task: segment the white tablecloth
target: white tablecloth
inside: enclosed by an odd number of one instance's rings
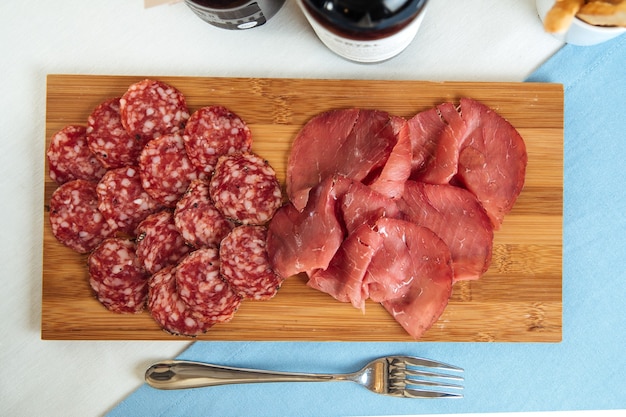
[[[67,73],[156,76],[161,75],[329,78],[496,81],[521,81],[563,45],[544,32],[536,13],[534,0],[434,0],[415,40],[403,54],[385,63],[370,65],[354,64],[336,56],[320,43],[294,2],[288,0],[280,12],[263,27],[247,31],[233,32],[215,28],[201,21],[182,3],[145,9],[141,0],[119,0],[99,1],[63,0],[55,2],[22,0],[0,2],[0,137],[0,190],[1,322],[0,363],[2,370],[0,381],[1,414],[15,416],[79,416],[102,415],[142,383],[143,373],[149,362],[178,355],[190,342],[110,342],[42,341],[40,337],[42,250],[43,199],[46,73]]]

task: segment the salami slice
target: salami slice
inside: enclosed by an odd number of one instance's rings
[[[162,204],[169,207],[174,207],[176,203],[182,196],[188,187],[191,181],[198,178],[198,173],[187,157],[181,135],[176,134],[168,134],[152,140],[142,150],[139,161],[139,168],[143,187],[149,195]]]
[[[217,247],[221,241],[230,231],[233,227],[233,223],[225,218],[220,211],[216,209],[209,195],[209,186],[208,181],[199,179],[192,182],[184,196],[177,202],[174,217],[175,223],[183,237],[187,242],[197,248],[206,247]]]
[[[50,199],[50,206],[49,219],[53,235],[61,243],[79,253],[86,253],[92,251],[102,240],[116,232],[106,221],[104,217],[98,210],[98,199],[96,191],[96,183],[80,179],[65,183],[55,190]]]
[[[176,266],[168,266],[152,276],[149,281],[148,299],[147,304],[149,312],[155,321],[167,332],[175,335],[196,336],[209,330],[213,323],[208,323],[201,320],[198,317],[181,298],[177,290],[175,276],[176,270]]]
[[[212,173],[219,157],[223,155],[239,152],[247,152],[251,150],[252,139],[250,130],[244,121],[237,115],[225,107],[216,105],[201,108],[191,115],[186,125],[183,138],[188,155],[193,164],[206,173]]]
[[[282,196],[281,189],[274,170],[267,162],[257,155],[252,153],[239,153],[241,154],[226,155],[219,158],[216,168],[210,183],[210,194],[216,207],[228,218],[241,223],[261,225],[269,221],[282,203]]]
[[[169,265],[174,265],[190,252],[191,248],[187,245],[175,226],[173,215],[170,211],[165,210],[150,215],[139,224],[135,233],[137,237],[137,256],[143,267],[146,271],[153,274],[165,267]]]
[[[90,285],[96,295],[96,299],[109,311],[120,314],[134,314],[142,312],[145,308],[148,288],[148,283],[147,279],[142,282],[137,281],[130,284],[124,289],[111,288],[101,283],[90,280]]]
[[[142,186],[137,166],[128,166],[109,170],[99,182],[96,189],[99,203],[98,209],[112,226],[122,232],[133,235],[138,224],[150,214],[156,212],[160,207],[159,203],[149,196]]]
[[[147,140],[166,134],[183,131],[186,122],[189,117],[189,113],[184,95],[174,87],[157,80],[145,79],[130,86],[120,100],[120,113],[121,121],[127,132],[138,139]]]
[[[141,151],[147,140],[132,135],[127,132],[121,122],[120,113],[120,98],[116,97],[107,100],[96,107],[89,116],[87,120],[86,137],[89,149],[103,166],[110,169],[130,165],[136,165]]]
[[[176,281],[179,295],[202,320],[211,323],[225,322],[231,320],[241,303],[241,298],[220,275],[220,262],[218,250],[214,248],[204,248],[191,253],[180,262],[176,271]]]
[[[119,238],[107,238],[90,254],[88,261],[90,286],[94,291],[98,300],[109,310],[119,313],[139,313],[144,309],[148,291],[148,281],[149,275],[142,268],[137,258],[135,245],[131,240]]]
[[[266,246],[267,230],[264,226],[241,225],[232,230],[221,243],[219,251],[221,263],[220,270],[223,276],[238,293],[246,299],[261,300],[266,300],[275,296],[283,281],[274,271],[270,264]]]
[[[106,169],[91,152],[88,146],[86,135],[86,127],[78,125],[69,125],[54,134],[51,139],[47,152],[50,178],[58,184],[62,184],[75,179],[82,179],[90,181],[97,181],[105,174]]]

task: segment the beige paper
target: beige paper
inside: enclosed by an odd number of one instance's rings
[[[167,4],[174,4],[180,2],[184,0],[144,0],[144,8],[148,8]]]

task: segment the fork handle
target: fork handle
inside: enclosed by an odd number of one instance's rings
[[[346,380],[342,375],[294,373],[260,370],[223,366],[197,362],[178,360],[168,360],[153,364],[146,370],[145,377],[146,382],[152,387],[166,390],[192,388],[231,384],[277,382],[320,382]]]

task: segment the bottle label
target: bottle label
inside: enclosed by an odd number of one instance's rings
[[[375,40],[357,40],[343,37],[333,33],[317,22],[315,18],[311,16],[304,5],[300,4],[301,8],[316,34],[319,38],[330,50],[347,59],[358,62],[367,63],[371,63],[383,61],[391,58],[397,55],[405,49],[414,39],[425,14],[425,7],[411,23],[397,33],[387,37]]]

